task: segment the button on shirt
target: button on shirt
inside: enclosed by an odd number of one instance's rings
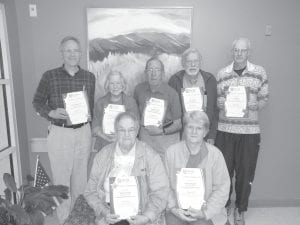
[[[77,73],[73,76],[70,75],[63,67],[64,66],[45,72],[42,77],[34,97],[33,101],[33,105],[37,113],[41,116],[52,122],[60,124],[66,123],[65,120],[49,118],[48,114],[49,112],[58,108],[65,108],[63,99],[62,95],[67,93],[86,90],[88,98],[90,109],[91,115],[93,112],[94,101],[95,83],[95,77],[92,73],[82,69],[80,67]]]

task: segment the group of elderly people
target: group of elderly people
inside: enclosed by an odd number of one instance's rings
[[[84,197],[95,212],[97,224],[135,225],[154,224],[181,225],[220,225],[229,224],[228,217],[230,210],[231,179],[236,173],[236,198],[234,214],[234,225],[245,225],[244,213],[247,209],[259,149],[260,135],[258,120],[258,112],[265,104],[268,98],[268,82],[264,69],[248,61],[250,46],[249,40],[245,38],[236,39],[233,44],[233,63],[220,71],[216,78],[211,74],[200,69],[201,55],[197,49],[187,49],[182,56],[183,70],[173,75],[166,84],[164,80],[164,64],[156,57],[150,58],[146,63],[145,69],[146,81],[136,86],[132,97],[125,94],[126,80],[120,71],[113,71],[108,74],[104,87],[107,93],[97,100],[93,110],[94,75],[78,67],[81,52],[79,41],[73,37],[66,37],[61,44],[64,66],[44,73],[34,98],[33,104],[37,112],[51,122],[48,138],[49,155],[55,184],[71,184],[72,202],[85,186]],[[78,90],[87,91],[93,116],[92,133],[97,138],[93,148],[98,152],[93,161],[89,179],[86,186],[86,164],[90,146],[89,138],[90,132],[89,122],[74,125],[64,124],[68,117],[61,98],[62,93]],[[132,176],[138,177],[139,195],[140,200],[138,214],[126,218],[122,217],[113,210],[111,178]],[[188,168],[201,171],[204,189],[204,201],[201,207],[183,207],[179,201],[178,182],[183,171]],[[244,86],[247,91],[247,104],[244,117],[227,117],[226,97],[232,87]],[[113,132],[104,132],[103,121],[107,111],[113,105],[119,113],[114,117]],[[184,97],[186,90],[195,91],[196,95],[201,93],[202,100],[201,107],[193,105],[189,108]],[[71,205],[70,201],[65,203],[58,210],[58,216],[63,221]],[[152,113],[162,114],[161,120],[157,125],[146,117]],[[154,102],[158,108],[149,109],[149,102]],[[75,161],[69,159],[71,153]],[[56,162],[64,159],[64,164]],[[87,144],[82,145],[83,137]]]
[[[223,225],[228,221],[225,206],[227,201],[230,187],[230,181],[225,161],[221,152],[216,147],[212,145],[215,138],[218,113],[216,106],[216,80],[212,74],[200,70],[200,53],[195,49],[188,49],[183,55],[182,63],[184,70],[177,73],[170,79],[169,84],[164,82],[164,66],[161,60],[155,57],[151,58],[146,62],[145,71],[147,81],[136,86],[133,97],[128,96],[124,93],[126,86],[126,81],[121,72],[113,71],[108,74],[105,84],[106,95],[100,98],[95,105],[93,127],[94,134],[97,138],[94,149],[100,152],[95,157],[87,186],[84,195],[88,203],[95,211],[98,224],[156,224],[179,225],[191,224],[204,225],[208,224]],[[111,203],[109,183],[109,178],[117,176],[121,174],[140,177],[140,194],[141,202],[139,214],[123,220],[110,209]],[[178,170],[182,168],[198,168],[202,170],[205,178],[205,202],[200,209],[188,208],[183,210],[178,203],[176,186]],[[203,110],[187,112],[180,97],[182,89],[189,87],[200,87],[205,98]],[[150,98],[162,99],[166,103],[162,123],[158,126],[144,125],[145,108]],[[103,113],[108,104],[115,104],[124,105],[125,110],[115,118],[115,134],[104,134],[102,125]]]

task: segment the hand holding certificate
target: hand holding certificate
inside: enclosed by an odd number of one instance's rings
[[[186,112],[197,111],[203,111],[203,96],[199,87],[192,87],[190,88],[185,88],[182,94],[184,105]]]
[[[114,178],[110,178],[110,195],[111,199],[110,200],[112,213],[113,213],[119,216],[118,218],[121,219],[128,219],[133,216],[136,216],[139,212],[139,189],[138,182],[136,177],[132,176],[121,175]]]
[[[79,91],[75,92],[71,92],[63,95],[64,105],[65,103],[65,108],[68,114],[71,124],[75,124],[84,123],[88,121],[90,117],[90,114],[88,100],[87,96],[86,91]]]
[[[104,109],[104,112],[102,124],[104,134],[113,134],[115,133],[114,124],[116,118],[120,113],[125,112],[125,108],[124,105],[111,104],[107,104],[109,105]]]
[[[224,102],[225,106],[226,117],[234,117],[241,118],[246,116],[247,106],[247,91],[245,87],[243,86],[230,86],[228,90],[228,93],[226,97],[225,104]]]
[[[150,98],[146,105],[144,113],[144,126],[154,126],[158,127],[162,125],[165,111],[165,101],[161,99],[154,98]]]
[[[203,174],[201,169],[199,168],[183,168],[176,174],[177,176],[177,185],[176,183],[177,199],[179,207],[179,208],[183,209],[187,209],[191,208],[199,210],[201,210],[202,205],[206,201],[204,200],[205,196],[205,188]]]

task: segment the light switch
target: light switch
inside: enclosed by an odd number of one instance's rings
[[[265,35],[267,36],[271,36],[272,34],[272,26],[270,25],[266,25],[265,31]]]
[[[29,13],[30,17],[37,17],[37,9],[36,4],[29,4]]]

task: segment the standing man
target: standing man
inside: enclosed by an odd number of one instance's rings
[[[171,77],[169,81],[169,85],[174,88],[177,92],[180,97],[181,95],[180,101],[181,100],[182,111],[186,112],[185,102],[183,100],[183,91],[187,88],[199,88],[202,94],[203,99],[203,103],[202,110],[205,111],[208,116],[210,121],[210,125],[209,132],[206,137],[206,140],[213,145],[216,135],[218,116],[218,109],[216,103],[217,95],[216,80],[214,76],[210,73],[204,71],[200,69],[201,61],[201,56],[200,52],[196,49],[190,48],[185,51],[182,55],[181,63],[184,69],[178,72]]]
[[[221,70],[217,76],[217,82],[218,98],[217,103],[220,110],[217,136],[215,144],[223,153],[231,179],[235,171],[236,176],[236,181],[235,185],[236,197],[234,216],[235,225],[245,225],[244,212],[247,211],[249,195],[254,177],[260,142],[260,129],[258,119],[258,111],[264,107],[268,99],[268,82],[266,73],[263,67],[253,64],[248,61],[250,48],[250,41],[246,38],[239,38],[234,41],[232,46],[233,58],[233,63]],[[233,94],[239,99],[238,105],[231,104],[229,96]],[[229,198],[227,204],[228,210],[230,205],[230,196],[232,192],[232,184],[231,186]],[[232,113],[236,116],[230,116],[228,112]],[[234,92],[234,88],[241,93]]]
[[[93,112],[95,85],[95,78],[93,74],[80,68],[79,64],[81,56],[81,47],[78,39],[71,36],[64,37],[60,44],[60,50],[62,55],[63,63],[61,67],[45,72],[42,77],[33,100],[33,105],[37,113],[41,116],[45,118],[50,122],[49,131],[47,142],[48,153],[52,170],[53,178],[55,184],[61,184],[70,187],[71,199],[64,201],[57,209],[57,214],[61,224],[66,219],[70,211],[72,204],[76,200],[77,196],[83,193],[87,182],[87,164],[91,147],[91,136],[90,119],[85,122],[76,124],[70,123],[70,117],[65,108],[64,97],[70,93],[81,92],[87,97],[86,100],[90,112]]]
[[[140,139],[148,144],[159,153],[162,158],[164,158],[165,150],[171,145],[179,141],[179,132],[181,128],[181,109],[178,95],[174,89],[167,84],[163,82],[164,70],[164,64],[157,58],[153,57],[146,62],[145,73],[147,76],[147,81],[136,86],[134,93],[134,97],[138,105],[141,117]],[[158,105],[155,113],[162,116],[162,122],[156,126],[145,123],[147,119],[149,121],[152,114],[145,113],[147,106],[151,100],[156,103],[164,105],[164,109],[160,110]]]

